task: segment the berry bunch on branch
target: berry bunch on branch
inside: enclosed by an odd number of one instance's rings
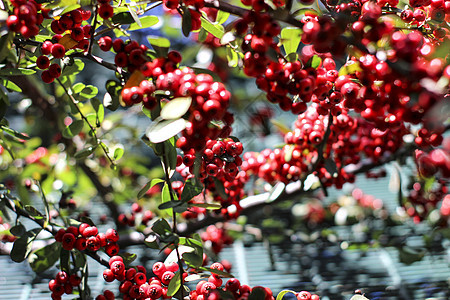
[[[221,251],[238,236],[253,227],[242,224],[257,217],[262,208],[271,209],[283,201],[293,205],[318,192],[326,196],[330,187],[340,188],[355,183],[357,174],[365,172],[368,178],[385,177],[386,171],[373,169],[395,161],[389,172],[398,176],[398,206],[413,223],[426,222],[443,234],[450,221],[448,190],[450,171],[449,123],[450,69],[450,0],[332,0],[310,1],[258,0],[224,1],[200,0],[131,2],[99,0],[92,1],[0,0],[0,197],[2,252],[7,251],[16,263],[27,259],[36,274],[56,266],[55,277],[48,282],[52,300],[76,292],[81,299],[181,299],[202,300],[225,299],[281,299],[288,293],[299,299],[319,300],[327,291],[272,291],[270,287],[242,285],[228,262],[218,263]],[[256,101],[264,101],[280,113],[266,113],[264,118],[277,119],[265,138],[249,139],[245,115]],[[119,287],[92,296],[88,282],[88,257],[102,265],[104,282],[119,282]],[[148,248],[149,256],[159,259],[150,269],[133,263],[137,255],[125,252],[130,244]],[[326,218],[322,205],[314,203],[300,222],[316,226]],[[356,189],[353,196],[363,208],[384,209],[383,205]],[[407,184],[402,183],[402,167],[412,171]],[[25,218],[39,226],[29,230],[22,223]],[[33,249],[36,240],[44,240],[44,247]],[[126,202],[132,211],[123,210]],[[358,294],[354,299],[368,299]]]

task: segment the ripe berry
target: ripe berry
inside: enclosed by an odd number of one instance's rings
[[[112,45],[112,41],[111,37],[107,36],[103,37],[101,37],[98,42],[100,49],[104,51],[109,51],[111,49]]]
[[[43,55],[37,58],[36,63],[37,67],[41,69],[47,69],[49,67],[50,63],[50,61],[48,57]]]
[[[55,44],[54,43],[51,49],[51,54],[56,58],[63,58],[65,54],[65,50],[64,46],[58,43]]]
[[[51,75],[49,71],[47,70],[45,71],[43,71],[41,75],[41,80],[42,78],[43,82],[47,83],[51,83],[53,82],[55,78],[52,76]]]
[[[100,17],[104,19],[108,19],[112,17],[114,13],[113,11],[113,7],[110,4],[106,3],[105,4],[101,4],[98,10],[98,13]]]

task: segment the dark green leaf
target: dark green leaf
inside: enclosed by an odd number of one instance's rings
[[[61,243],[55,242],[31,253],[28,260],[33,271],[37,273],[45,271],[56,263],[60,257]]]
[[[265,299],[265,292],[263,288],[259,288],[253,288],[252,291],[248,297],[247,300],[258,300]]]
[[[111,19],[111,21],[115,24],[130,24],[134,22],[134,20],[130,12],[119,12],[121,13],[114,14],[114,15]]]
[[[231,274],[227,272],[218,270],[217,269],[213,269],[206,267],[199,267],[199,269],[211,272],[222,277],[229,278],[231,278],[236,277]]]
[[[145,245],[146,245],[150,248],[155,249],[159,249],[158,237],[154,234],[150,234],[144,241]]]
[[[69,272],[70,268],[70,251],[63,249],[61,249],[60,256],[60,266],[61,270],[66,271],[64,272]]]
[[[420,261],[424,257],[425,253],[422,249],[422,251],[418,251],[410,247],[405,246],[400,249],[399,250],[399,261],[403,263],[409,265],[415,262]]]
[[[0,125],[0,129],[12,136],[13,136],[18,139],[27,140],[31,139],[30,138],[30,137],[19,132],[8,127],[2,125],[1,127]]]
[[[136,260],[137,256],[137,255],[133,253],[129,253],[125,252],[126,253],[120,253],[120,255],[123,259],[124,263],[127,267],[134,261]]]
[[[71,124],[64,129],[62,133],[63,137],[70,139],[71,138],[79,134],[82,130],[84,125],[84,121],[82,120],[74,120]]]
[[[222,182],[216,178],[214,178],[214,182],[215,184],[216,190],[223,199],[228,199],[228,195],[225,190],[224,186]]]
[[[192,29],[192,24],[191,15],[189,9],[186,7],[182,7],[183,12],[182,19],[182,32],[185,37],[188,37]]]
[[[99,123],[103,122],[104,118],[104,107],[102,103],[96,98],[92,98],[91,100],[91,104],[95,110],[98,123]],[[97,124],[97,126],[100,126],[100,124]]]
[[[161,210],[172,208],[179,206],[184,203],[180,201],[168,201],[161,203],[158,207],[158,209]]]
[[[156,233],[160,235],[163,235],[167,233],[171,233],[171,229],[172,230],[169,224],[165,219],[161,218],[162,219],[159,219],[153,223],[152,230]]]
[[[167,295],[170,297],[176,294],[176,293],[179,289],[181,285],[180,274],[182,272],[176,272],[174,276],[171,280],[168,286]]]
[[[79,159],[83,159],[87,157],[93,153],[97,147],[97,145],[93,145],[95,146],[90,146],[76,153],[75,152],[74,158]]]
[[[45,216],[40,212],[34,207],[30,205],[25,205],[24,208],[31,216],[38,219],[41,219]]]
[[[185,202],[189,201],[194,197],[200,194],[203,190],[203,186],[201,182],[197,178],[193,177],[188,179],[187,179],[184,186],[183,191],[181,195],[181,201]]]
[[[37,228],[26,232],[23,236],[19,238],[15,241],[12,249],[10,254],[11,258],[14,262],[20,262],[24,261],[31,251],[31,249],[32,243],[42,229],[41,228]]]
[[[11,227],[10,230],[9,230],[11,234],[17,237],[19,237],[26,233],[26,228],[22,224],[18,224],[18,225]]]

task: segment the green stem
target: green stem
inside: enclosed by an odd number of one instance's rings
[[[105,155],[108,159],[113,167],[115,167],[115,163],[113,159],[110,156],[104,144],[100,142],[99,138],[97,136],[95,128],[92,126],[80,109],[77,104],[77,102],[75,98],[70,94],[68,89],[63,85],[59,78],[57,78],[58,83],[62,86],[64,90],[67,95],[71,100],[76,108],[81,117],[88,125],[96,142],[102,149]]]

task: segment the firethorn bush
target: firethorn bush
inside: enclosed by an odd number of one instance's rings
[[[197,300],[230,299],[281,299],[287,294],[297,299],[321,299],[315,291],[275,291],[263,286],[248,286],[234,277],[231,262],[218,259],[221,251],[246,229],[264,225],[265,219],[245,224],[256,211],[285,202],[295,207],[297,221],[311,230],[376,218],[386,224],[399,223],[426,224],[433,229],[432,240],[449,238],[450,210],[450,139],[445,135],[450,126],[450,1],[446,0],[214,0],[154,0],[135,2],[100,0],[0,0],[0,66],[0,233],[2,247],[16,263],[27,260],[37,274],[56,266],[55,276],[48,284],[52,299],[60,299],[65,294],[77,294],[80,299],[186,299]],[[324,202],[328,188],[340,189],[354,182],[359,173],[371,180],[388,175],[384,165],[397,177],[398,203],[397,215],[388,211],[382,201],[355,187],[345,198]],[[90,292],[87,265],[88,257],[102,266],[105,283],[117,282],[98,296]],[[126,252],[130,245],[143,245],[149,253],[162,253],[166,258],[148,267],[133,264],[136,254]],[[403,244],[396,245],[403,261],[409,263],[422,259]],[[337,216],[344,208],[350,212],[346,220]],[[23,225],[25,219],[33,221],[38,228]],[[374,243],[381,247],[392,245],[385,240]],[[102,215],[94,214],[95,206],[102,206]],[[36,240],[43,240],[45,247],[34,247]],[[353,299],[366,299],[358,290]]]

